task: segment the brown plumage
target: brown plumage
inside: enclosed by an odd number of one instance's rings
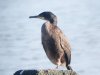
[[[60,28],[57,27],[57,18],[53,13],[49,12],[44,12],[42,13],[37,16],[30,16],[30,18],[38,18],[43,19],[48,21],[42,25],[41,31],[42,37],[41,36],[42,42],[42,44],[47,56],[50,60],[50,61],[56,65],[58,66],[56,67],[61,66],[66,66],[68,70],[72,70],[71,66],[70,68],[71,56],[71,48],[68,41],[63,33],[60,29]]]

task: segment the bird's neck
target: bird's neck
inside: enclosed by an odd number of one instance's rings
[[[52,19],[50,19],[50,23],[53,25],[57,25],[57,18],[56,17]]]

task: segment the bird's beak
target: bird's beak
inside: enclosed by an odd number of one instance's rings
[[[29,18],[39,18],[39,16],[29,16]]]
[[[36,16],[29,16],[29,18],[38,18],[44,20],[45,20],[44,17]]]

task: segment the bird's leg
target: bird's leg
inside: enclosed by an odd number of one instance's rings
[[[61,64],[60,59],[58,59],[57,64],[56,70],[57,68],[58,70],[58,68],[60,65]]]
[[[56,69],[58,69],[59,65],[57,65]]]

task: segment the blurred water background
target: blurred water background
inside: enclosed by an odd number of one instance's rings
[[[14,72],[20,69],[46,69],[55,68],[56,66],[51,63],[48,59],[42,47],[41,42],[41,25],[46,21],[44,21],[37,19],[29,19],[28,17],[31,15],[36,15],[44,11],[51,11],[58,16],[58,25],[69,39],[72,47],[72,61],[71,65],[75,71],[81,75],[100,75],[100,0],[0,0],[0,75],[13,75]],[[66,69],[62,67],[61,69]]]

